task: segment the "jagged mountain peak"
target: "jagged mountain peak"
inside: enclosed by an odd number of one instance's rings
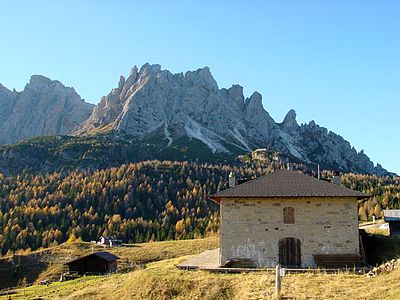
[[[141,67],[139,72],[133,71],[126,81],[121,78],[118,87],[109,94],[103,98],[90,117],[76,132],[76,134],[84,134],[98,128],[105,127],[113,129],[120,134],[125,134],[140,138],[159,130],[163,132],[166,140],[170,141],[183,136],[199,139],[207,145],[214,151],[228,151],[221,143],[228,141],[243,149],[251,149],[246,141],[253,139],[248,137],[244,138],[246,127],[246,118],[247,114],[254,122],[253,116],[261,114],[260,118],[269,117],[262,106],[260,93],[255,93],[251,98],[251,103],[246,109],[242,86],[233,84],[229,89],[219,89],[217,84],[208,67],[200,68],[194,71],[187,71],[184,75],[181,73],[173,74],[166,70],[161,70],[159,65],[146,64]],[[262,123],[263,128],[271,127],[272,119]],[[266,141],[268,134],[263,134]],[[254,133],[250,132],[249,137]]]
[[[297,115],[295,110],[294,109],[290,109],[286,115],[282,123],[281,122],[281,127],[286,131],[295,129],[299,126],[296,119]]]
[[[218,89],[218,85],[216,81],[211,73],[210,68],[206,66],[207,67],[196,69],[198,70],[192,71],[187,71],[184,76],[185,79],[195,85],[198,86],[208,89],[211,91],[217,91]]]
[[[47,77],[42,75],[39,75],[35,74],[37,75],[32,75],[29,81],[28,85],[43,85],[43,84],[47,85],[51,83],[57,83],[61,84],[60,82],[55,80],[51,80],[51,79]]]
[[[135,66],[131,68],[130,76],[137,76],[138,70],[138,68],[135,64]]]
[[[289,110],[282,123],[276,123],[263,106],[261,93],[255,92],[248,98],[244,97],[242,86],[235,84],[228,88],[219,88],[208,67],[176,74],[162,69],[160,65],[147,63],[139,68],[135,65],[127,78],[121,76],[115,88],[107,95],[102,97],[98,105],[92,110],[92,106],[85,103],[73,89],[64,87],[61,83],[39,75],[32,76],[30,82],[22,92],[11,92],[0,85],[0,122],[6,125],[0,128],[0,144],[31,136],[54,134],[70,134],[82,135],[111,131],[120,138],[132,140],[155,140],[158,148],[175,147],[175,143],[186,139],[200,141],[215,153],[244,153],[256,148],[270,148],[289,155],[294,159],[310,163],[316,163],[329,168],[346,171],[385,174],[386,170],[379,165],[375,166],[363,152],[358,152],[342,137],[311,121],[307,124],[298,125],[295,110]],[[185,142],[189,148],[191,142]]]
[[[8,89],[3,85],[0,83],[0,90],[10,90]]]
[[[319,163],[339,169],[356,171],[363,170],[372,174],[376,169],[366,156],[352,149],[350,144],[338,135],[329,132],[326,128],[318,126],[314,121],[299,126],[296,120],[296,112],[291,109],[281,123],[276,123],[263,106],[261,93],[255,92],[247,99],[243,94],[243,87],[236,84],[227,89],[219,89],[210,69],[206,67],[184,73],[173,74],[167,70],[162,70],[160,65],[144,64],[138,72],[137,66],[133,68],[127,80],[121,78],[117,88],[103,98],[90,117],[78,130],[77,134],[85,134],[94,129],[104,127],[113,129],[119,135],[131,136],[137,139],[157,136],[161,143],[165,140],[164,146],[169,146],[182,137],[199,140],[209,147],[212,152],[229,152],[232,147],[244,152],[259,147],[268,147],[290,155],[302,161]]]
[[[235,105],[243,109],[245,100],[243,92],[243,87],[238,84],[234,84],[227,90],[226,90],[228,94],[227,95],[229,100],[232,105]],[[224,90],[225,92],[225,89],[221,89],[221,91]]]
[[[49,135],[59,135],[68,134],[79,124],[88,118],[93,109],[94,105],[86,103],[75,91],[73,88],[66,87],[59,81],[53,80],[41,75],[33,75],[23,91],[19,92],[14,91],[5,93],[0,92],[0,120],[2,124],[0,128],[0,144],[12,143],[19,140],[31,137]]]
[[[67,100],[74,99],[71,101],[75,101],[80,98],[81,103],[83,100],[77,93],[73,87],[68,87],[64,85],[58,80],[53,80],[45,76],[41,75],[32,75],[29,81],[22,92],[28,93],[48,93],[50,97],[50,95],[54,94],[52,99],[55,101],[63,101],[61,97],[57,97],[55,94],[59,94],[60,96],[66,94],[70,95],[70,97],[67,97]],[[89,104],[87,105],[94,106]]]
[[[7,88],[0,83],[0,102],[3,98],[4,101],[6,97],[9,98],[14,93],[16,93],[16,91],[12,91]]]
[[[161,71],[161,65],[157,64],[152,64],[146,63],[140,68],[139,75],[149,75],[157,73]],[[132,72],[136,66],[133,69],[132,67],[131,73],[132,75]]]
[[[294,109],[290,109],[286,115],[283,121],[283,123],[290,124],[296,123],[297,125],[297,123],[296,119],[297,115],[296,111]]]
[[[308,126],[313,127],[319,127],[319,124],[318,126],[314,120],[311,120],[308,124]]]
[[[117,90],[123,89],[122,88],[124,85],[126,81],[125,77],[121,75],[120,78],[118,85],[118,89]]]
[[[246,105],[251,105],[255,107],[263,107],[262,102],[262,95],[256,91],[249,97],[251,98],[246,99]]]
[[[229,89],[229,90],[239,93],[243,95],[243,86],[242,86],[239,84],[232,84],[232,85]]]

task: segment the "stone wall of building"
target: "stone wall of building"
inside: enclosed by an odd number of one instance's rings
[[[325,198],[290,198],[268,199],[235,199],[223,198],[220,203],[221,223],[221,241],[220,262],[222,266],[228,259],[241,258],[249,258],[259,267],[275,267],[279,260],[279,240],[286,237],[292,237],[300,239],[301,245],[301,257],[302,267],[314,267],[314,254],[359,254],[358,219],[356,198]],[[294,207],[295,224],[283,224],[283,207]]]

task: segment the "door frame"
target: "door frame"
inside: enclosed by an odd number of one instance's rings
[[[301,267],[302,263],[301,258],[301,239],[294,237],[284,237],[279,239],[278,246],[279,251],[278,252],[278,258],[279,264],[285,267],[297,268]]]

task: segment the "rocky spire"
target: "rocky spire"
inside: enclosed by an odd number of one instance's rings
[[[161,70],[161,66],[158,64],[150,65],[152,64],[146,63],[141,68],[139,72],[139,75],[148,75],[160,72]],[[131,73],[132,75],[132,70]]]
[[[244,109],[244,102],[243,87],[237,84],[233,84],[231,88],[228,89],[228,98],[230,103],[235,106],[242,110]]]
[[[195,71],[189,71],[185,73],[185,79],[190,82],[194,85],[204,88],[209,91],[214,92],[218,91],[218,85],[211,73],[209,68],[206,65],[206,67],[198,69]]]
[[[299,126],[296,120],[296,114],[295,110],[291,109],[287,114],[281,124],[282,129],[286,131],[290,130],[297,129]]]

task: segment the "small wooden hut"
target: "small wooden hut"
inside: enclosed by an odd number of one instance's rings
[[[69,268],[69,272],[73,273],[84,274],[101,274],[113,272],[117,270],[117,263],[118,257],[106,251],[94,253],[76,259],[66,263]]]

